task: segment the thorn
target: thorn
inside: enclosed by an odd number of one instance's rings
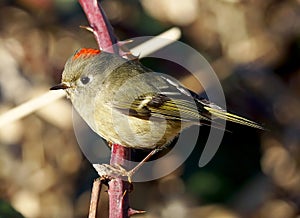
[[[116,43],[120,46],[123,46],[133,42],[133,40],[131,39],[127,39],[129,40],[119,41]]]
[[[89,26],[85,26],[81,25],[79,27],[93,33],[95,32],[93,28]]]
[[[124,198],[127,192],[127,190],[125,190],[122,196],[122,200]]]
[[[142,214],[147,212],[143,210],[137,210],[130,208],[128,210],[128,215],[129,217],[136,214]]]

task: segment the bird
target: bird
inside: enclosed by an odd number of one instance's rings
[[[75,52],[66,62],[62,75],[61,83],[52,87],[51,90],[63,89],[79,114],[91,128],[95,132],[110,143],[116,143],[129,148],[158,150],[165,147],[185,129],[194,125],[207,125],[216,128],[221,128],[220,119],[259,129],[264,129],[260,124],[244,117],[228,112],[216,104],[206,99],[201,97],[181,84],[177,80],[166,74],[155,72],[141,64],[139,60],[129,60],[115,54],[91,48],[82,48]]]

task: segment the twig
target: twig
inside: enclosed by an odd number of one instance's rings
[[[40,96],[30,100],[8,111],[0,116],[0,128],[3,127],[12,122],[20,119],[47,105],[52,102],[61,98],[67,94],[63,91],[61,90],[56,91],[58,92],[53,92],[49,91],[45,93]]]
[[[157,36],[135,47],[130,50],[133,55],[138,56],[141,58],[147,56],[152,53],[163,48],[164,47],[179,39],[181,35],[181,32],[179,28],[175,27],[172,28]]]
[[[97,216],[97,209],[100,198],[100,194],[102,185],[101,179],[97,178],[93,183],[93,186],[92,191],[90,203],[89,214],[88,218],[96,218]]]

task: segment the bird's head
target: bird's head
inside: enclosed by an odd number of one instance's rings
[[[51,90],[55,90],[62,89],[67,92],[68,96],[72,101],[73,95],[77,92],[81,90],[87,89],[87,88],[92,81],[96,73],[100,71],[91,67],[96,66],[95,62],[97,62],[97,56],[101,55],[101,50],[86,48],[82,48],[69,58],[65,65],[64,70],[62,74],[62,78],[61,83],[52,87]]]

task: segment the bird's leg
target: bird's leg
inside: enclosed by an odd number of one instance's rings
[[[132,169],[129,171],[128,171],[126,176],[128,177],[128,181],[131,183],[132,182],[131,178],[137,170],[139,170],[146,161],[148,160],[155,154],[159,151],[161,150],[157,148],[155,149],[154,149],[140,162]]]
[[[145,162],[150,159],[153,155],[157,153],[160,149],[156,148],[157,149],[152,150],[147,156],[132,169],[128,171],[125,169],[120,165],[112,165],[114,166],[107,164],[93,164],[93,166],[96,170],[101,178],[103,179],[107,179],[111,180],[112,178],[121,177],[119,176],[127,177],[129,182],[132,183],[132,177],[136,171],[140,169]]]

